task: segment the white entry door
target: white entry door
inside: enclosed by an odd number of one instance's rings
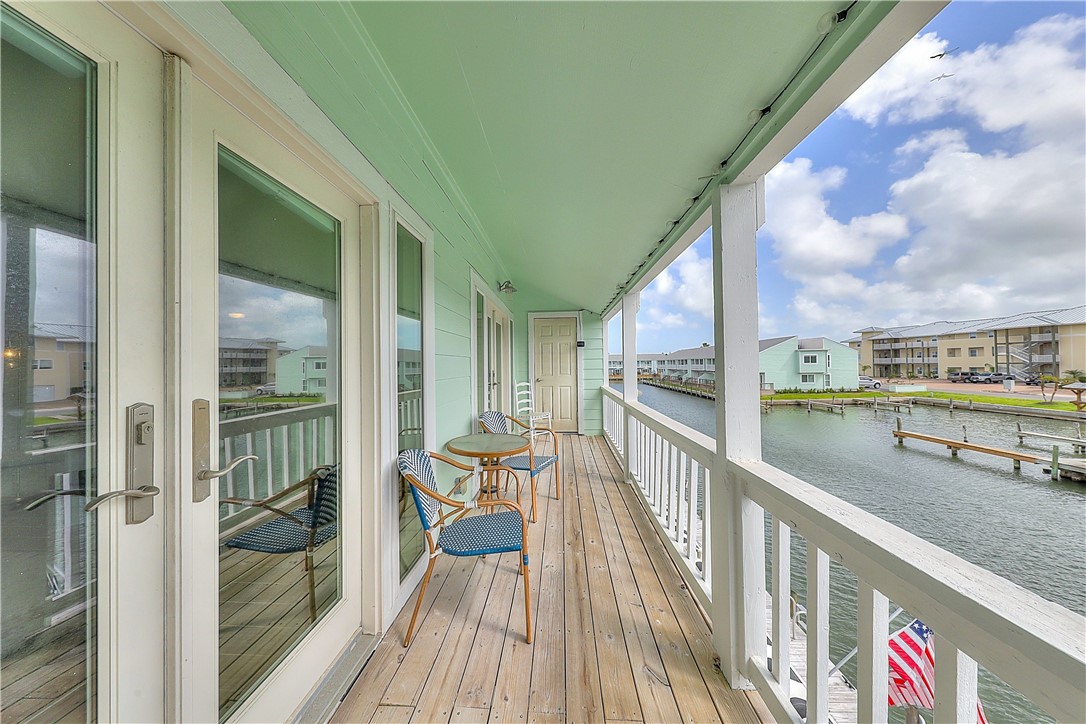
[[[374,479],[361,473],[363,437],[358,428],[362,393],[360,313],[362,309],[359,204],[282,141],[235,108],[199,78],[187,76],[183,67],[179,83],[188,90],[188,153],[191,158],[191,227],[181,248],[183,330],[189,343],[181,359],[183,393],[193,453],[182,479],[217,476],[194,488],[182,569],[192,597],[190,660],[197,663],[183,682],[190,720],[278,721],[295,710],[359,630],[362,620],[362,491],[356,481]]]
[[[579,428],[579,391],[577,353],[577,317],[538,318],[533,319],[533,362],[536,402],[537,409],[551,413],[554,430],[566,432],[577,432]]]
[[[0,481],[0,679],[0,721],[163,721],[167,716],[163,682],[166,678],[165,531],[177,495],[164,471],[167,430],[164,287],[162,54],[98,3],[34,4],[0,7],[0,113],[2,172],[0,183],[0,335],[3,339]],[[53,395],[33,394],[50,384]]]

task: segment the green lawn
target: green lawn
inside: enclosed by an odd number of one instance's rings
[[[54,417],[35,417],[33,421],[33,426],[38,426],[57,423],[68,422],[73,421],[70,419],[67,420]]]
[[[262,396],[244,399],[243,402],[254,402],[274,404],[277,403],[305,403],[310,404],[324,402],[323,397],[317,396]]]
[[[1050,410],[1058,410],[1075,411],[1075,406],[1070,402],[1062,401],[1050,403],[1039,400],[976,394],[939,392],[907,393],[892,395],[882,392],[864,391],[866,392],[824,393],[784,393],[773,395],[763,395],[761,399],[807,399],[838,398],[905,397],[951,399],[962,402],[967,402],[971,400],[978,403],[1035,408]]]

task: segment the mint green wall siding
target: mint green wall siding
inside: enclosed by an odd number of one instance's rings
[[[858,387],[858,377],[859,355],[857,350],[835,342],[827,340],[825,344],[830,353],[831,368],[830,366],[832,388],[837,389],[841,388],[854,389]]]
[[[799,386],[799,376],[795,361],[797,341],[794,337],[782,342],[759,353],[759,371],[764,374],[766,384],[772,383],[776,389],[794,388]]]

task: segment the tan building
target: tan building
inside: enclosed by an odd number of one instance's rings
[[[47,402],[65,398],[74,393],[86,391],[88,355],[88,346],[93,346],[95,331],[93,327],[82,325],[60,324],[42,324],[33,326],[34,348],[34,358],[31,366],[33,377],[33,402]]]
[[[1005,317],[960,321],[942,321],[890,328],[870,327],[855,331],[859,335],[845,343],[859,352],[860,373],[881,377],[945,378],[951,372],[974,372],[995,371],[1009,374],[1018,379],[1041,375],[1063,375],[1069,370],[1086,370],[1086,305],[1071,308],[1024,313]]]

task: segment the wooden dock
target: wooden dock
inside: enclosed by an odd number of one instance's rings
[[[960,450],[967,450],[1009,459],[1013,461],[1014,469],[1018,470],[1023,462],[1050,466],[1044,470],[1051,474],[1053,480],[1060,478],[1077,481],[1086,481],[1086,460],[1074,458],[1068,459],[1060,459],[1058,446],[1053,446],[1052,458],[1044,458],[1033,454],[1010,450],[958,440],[903,430],[901,426],[901,418],[897,419],[897,429],[892,432],[899,445],[903,445],[905,439],[914,439],[944,445],[951,451],[952,456],[957,456]]]
[[[831,413],[844,415],[844,405],[836,402],[826,402],[814,400],[807,400],[807,412],[809,413],[814,409],[826,411]]]
[[[1055,441],[1058,443],[1070,443],[1075,454],[1086,454],[1086,439],[1080,437],[1074,438],[1066,436],[1061,436],[1033,431],[1027,431],[1022,429],[1021,423],[1017,423],[1017,436],[1020,444],[1024,442],[1024,438],[1028,437]]]

